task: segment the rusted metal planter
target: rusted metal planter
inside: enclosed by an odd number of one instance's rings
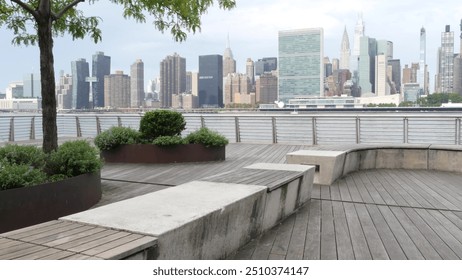
[[[28,187],[18,188],[0,191],[0,233],[1,233],[25,227],[52,220],[68,215],[83,211],[88,209],[97,203],[102,198],[100,172],[91,174],[85,174],[70,178],[57,182],[49,183]]]
[[[164,147],[151,144],[132,144],[130,145],[122,145],[113,150],[101,152],[101,156],[106,163],[170,163],[193,162],[221,161],[225,160],[225,146],[219,147],[206,147],[200,144],[187,144]]]

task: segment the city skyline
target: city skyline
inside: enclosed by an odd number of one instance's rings
[[[319,1],[293,1],[289,3],[282,1],[256,1],[250,2],[237,1],[237,7],[230,11],[222,11],[215,7],[203,16],[202,32],[189,36],[185,43],[175,43],[170,34],[157,31],[151,23],[138,24],[131,20],[123,20],[120,7],[107,3],[99,2],[89,6],[86,2],[79,5],[88,15],[99,15],[102,19],[103,42],[96,45],[89,38],[73,41],[68,36],[55,39],[55,73],[63,69],[66,74],[71,72],[71,62],[81,58],[91,61],[91,57],[95,52],[102,51],[112,58],[111,73],[120,70],[129,73],[130,66],[138,57],[145,62],[145,77],[146,81],[159,76],[159,63],[166,56],[176,52],[187,59],[187,71],[198,71],[198,59],[200,55],[216,54],[222,55],[226,47],[228,34],[230,39],[230,46],[237,64],[237,71],[244,74],[247,57],[255,61],[264,57],[278,57],[278,32],[283,30],[320,27],[324,29],[324,54],[330,58],[340,58],[340,49],[343,32],[346,27],[350,40],[350,47],[354,49],[354,29],[359,13],[362,13],[365,24],[365,35],[381,40],[388,40],[394,42],[394,58],[401,60],[402,67],[413,62],[419,62],[420,40],[420,28],[425,27],[427,39],[427,60],[432,85],[436,70],[437,50],[440,44],[441,33],[449,24],[458,38],[460,18],[462,18],[462,4],[458,4],[453,1],[443,0],[435,4],[412,1],[397,4],[380,1],[367,1],[354,0],[346,2],[337,0]],[[0,68],[0,92],[4,92],[10,82],[21,80],[25,73],[38,73],[38,46],[11,46],[12,32],[2,27],[0,31],[0,60],[3,64]],[[456,39],[455,50],[459,50],[459,43]]]

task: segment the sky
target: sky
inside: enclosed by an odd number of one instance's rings
[[[169,32],[161,33],[149,21],[141,24],[129,19],[123,19],[121,7],[106,1],[97,1],[91,5],[87,1],[77,6],[88,16],[98,16],[102,19],[101,26],[103,40],[95,45],[90,37],[74,41],[68,36],[55,38],[54,46],[55,64],[55,71],[57,75],[61,69],[70,74],[71,70],[71,61],[84,58],[91,63],[92,55],[99,50],[111,57],[111,73],[120,70],[129,73],[130,66],[137,59],[142,59],[145,65],[145,82],[159,76],[159,64],[167,56],[176,53],[186,58],[187,71],[198,71],[198,55],[223,54],[227,44],[228,35],[238,72],[245,72],[245,64],[247,57],[256,60],[265,57],[278,57],[278,31],[305,28],[324,28],[324,55],[331,59],[339,57],[342,36],[345,26],[349,36],[351,49],[353,49],[354,29],[359,13],[363,14],[366,35],[373,38],[392,41],[394,45],[394,59],[401,59],[401,66],[419,61],[420,31],[422,25],[427,31],[427,53],[426,57],[432,85],[436,71],[437,50],[441,43],[441,33],[448,24],[455,33],[455,53],[459,53],[460,47],[459,41],[460,29],[459,25],[462,18],[462,2],[451,0],[428,1],[416,0],[280,0],[237,0],[237,7],[230,11],[221,10],[216,6],[209,9],[208,13],[203,16],[201,31],[195,34],[189,34],[186,42],[177,43]],[[24,73],[39,73],[39,52],[37,46],[15,46],[11,44],[13,33],[4,27],[0,27],[0,92],[4,92],[10,82],[22,80]]]

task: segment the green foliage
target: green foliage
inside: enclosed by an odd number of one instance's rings
[[[142,118],[140,122],[140,131],[142,139],[146,140],[147,142],[151,142],[155,139],[160,136],[176,136],[180,135],[185,128],[186,124],[185,120],[181,113],[173,111],[165,110],[156,110],[154,111],[146,112]]]
[[[3,190],[15,188],[26,187],[40,184],[46,182],[47,178],[46,173],[39,169],[35,169],[25,164],[12,164],[6,161],[0,162],[0,190]]]
[[[186,144],[185,140],[180,136],[176,135],[177,136],[161,136],[156,138],[152,143],[159,146],[171,146],[183,144]]]
[[[188,143],[195,144],[202,144],[206,146],[206,147],[215,146],[215,147],[228,145],[229,141],[225,137],[217,132],[211,130],[205,127],[202,128],[189,134],[189,135],[185,137],[185,141]]]
[[[194,33],[200,30],[201,18],[216,1],[221,9],[233,9],[236,4],[236,0],[176,0],[168,1],[146,0],[110,0],[112,3],[123,6],[123,16],[128,19],[133,19],[138,22],[145,23],[148,18],[153,18],[154,27],[162,32],[169,30],[176,41],[184,41],[187,37],[187,33]],[[101,31],[98,26],[102,19],[95,16],[85,17],[83,10],[77,8],[78,4],[86,1],[62,0],[41,0],[50,2],[52,26],[54,36],[61,36],[68,34],[74,39],[82,39],[89,34],[95,43],[101,41]],[[42,20],[49,16],[38,3],[38,1],[10,1],[0,0],[0,25],[12,30],[15,36],[13,40],[14,44],[34,45],[38,42],[37,27],[37,20]],[[94,0],[88,3],[93,4],[98,1]]]
[[[79,140],[75,141],[66,142],[60,146],[57,150],[53,152],[49,155],[49,159],[47,163],[47,174],[52,175],[61,174],[70,177],[76,176],[87,173],[93,173],[101,169],[102,163],[100,159],[98,150],[90,145],[86,140]]]
[[[439,107],[444,103],[448,103],[449,101],[453,103],[462,103],[462,96],[456,93],[432,93],[434,94],[430,94],[425,97],[419,98],[418,103],[421,107]]]
[[[415,102],[409,101],[404,101],[400,103],[399,106],[400,107],[413,107],[415,106]]]
[[[140,133],[132,128],[124,127],[111,127],[111,128],[101,133],[95,137],[94,142],[97,147],[102,151],[109,150],[113,149],[120,145],[127,144],[135,144],[140,142]]]
[[[0,148],[0,159],[5,159],[9,164],[24,165],[31,166],[31,167],[39,169],[43,168],[45,164],[45,153],[41,149],[34,146],[7,145],[4,147]]]

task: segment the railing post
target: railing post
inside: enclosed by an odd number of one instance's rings
[[[358,116],[357,115],[355,123],[356,127],[355,126],[356,130],[356,144],[360,144],[361,139],[360,134],[361,133],[360,128],[360,117]]]
[[[460,118],[456,118],[455,125],[456,125],[455,130],[455,138],[456,136],[455,143],[456,145],[460,145],[460,130],[461,120]]]
[[[29,139],[31,140],[35,140],[35,117],[36,116],[32,117],[31,121],[30,134]]]
[[[10,122],[9,136],[9,140],[10,142],[14,142],[14,117],[11,117]]]
[[[317,145],[317,128],[316,117],[313,117],[312,120],[312,135],[313,133],[312,137],[313,137],[312,145]]]
[[[205,126],[205,119],[201,114],[200,118],[201,122],[201,127],[204,128]]]
[[[276,123],[276,119],[273,115],[272,120],[272,135],[273,143],[276,144],[277,142],[277,130]]]
[[[74,117],[76,118],[76,129],[77,137],[82,137],[81,127],[79,118],[78,116]]]
[[[101,126],[100,119],[97,115],[96,118],[96,132],[98,136],[101,132]]]
[[[118,123],[118,127],[122,127],[122,121],[120,116],[117,117]]]
[[[240,135],[240,131],[239,118],[237,117],[235,117],[235,127],[236,143],[237,143],[241,142]]]
[[[403,130],[404,136],[403,134],[404,139],[404,143],[407,144],[409,140],[408,139],[408,118],[406,117],[404,117],[403,122],[404,122],[403,124],[404,132]]]

